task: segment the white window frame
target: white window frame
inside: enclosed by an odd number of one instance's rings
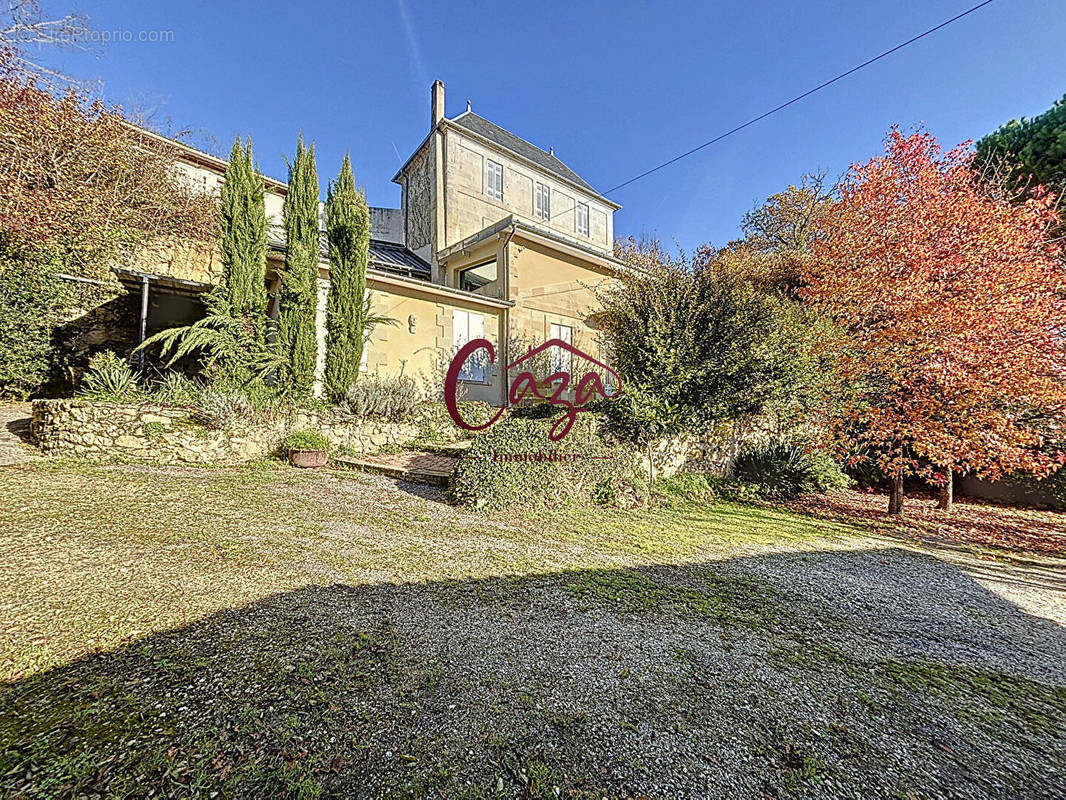
[[[575,229],[578,234],[587,237],[589,236],[589,207],[588,203],[578,202],[575,207]]]
[[[538,181],[535,184],[535,213],[538,218],[546,220],[550,220],[551,216],[551,193],[549,185]]]
[[[482,314],[461,309],[453,309],[452,315],[453,333],[453,353],[456,353],[471,340],[484,337],[484,318]],[[460,380],[469,382],[486,383],[485,359],[487,355],[482,351],[478,351],[465,362],[459,376]]]
[[[556,346],[551,349],[551,355],[550,370],[551,374],[562,372],[570,373],[572,365],[572,353]],[[558,339],[570,345],[573,345],[573,326],[554,323],[549,324],[549,339]]]
[[[499,201],[503,201],[503,168],[501,164],[490,159],[486,159],[486,193],[489,197]]]

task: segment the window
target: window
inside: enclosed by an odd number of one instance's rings
[[[494,260],[461,270],[458,274],[458,288],[465,291],[485,293],[482,289],[497,280],[497,261]]]
[[[551,348],[551,364],[550,369],[552,374],[559,372],[570,372],[572,364],[571,359],[572,355],[570,351],[556,345]],[[550,327],[549,338],[560,340],[568,345],[572,345],[572,327],[551,323]]]
[[[453,308],[453,344],[455,353],[473,339],[483,338],[484,333],[484,320],[481,314]],[[485,360],[488,354],[483,351],[478,351],[467,360],[459,376],[460,380],[478,382],[485,382]]]
[[[577,203],[576,208],[576,230],[578,234],[588,237],[589,233],[589,207],[587,203]]]
[[[537,182],[535,186],[535,212],[537,217],[547,220],[551,218],[550,205],[550,188],[543,183]]]
[[[486,194],[490,197],[502,201],[503,195],[502,165],[491,160],[487,160],[486,167]]]

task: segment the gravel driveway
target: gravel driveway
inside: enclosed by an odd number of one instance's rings
[[[560,567],[474,576],[458,554],[451,574],[413,574],[363,581],[343,560],[345,551],[373,546],[384,565],[401,541],[370,519],[374,508],[437,526],[454,524],[485,538],[481,561],[525,547],[541,555],[547,545],[523,526],[443,508],[431,493],[365,477],[301,482],[276,494],[307,492],[318,504],[341,492],[348,505],[317,529],[330,550],[307,561],[334,583],[296,586],[16,681],[0,692],[0,786],[10,795],[47,795],[77,785],[85,794],[260,795],[376,797],[968,797],[1066,797],[1066,597],[1060,561],[977,558],[963,550],[905,547],[893,540],[853,534],[795,541],[709,537],[683,557],[640,556],[640,548],[577,549],[574,537],[555,542]],[[675,508],[643,519],[699,527],[699,511]],[[802,518],[780,517],[781,537]],[[428,543],[438,559],[448,546],[444,539]]]

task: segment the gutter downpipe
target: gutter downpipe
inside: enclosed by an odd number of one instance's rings
[[[139,346],[145,341],[146,335],[146,327],[148,312],[149,286],[149,278],[145,275],[142,276],[141,297],[141,306],[139,326]],[[139,349],[138,354],[139,369],[142,381],[144,380],[146,366],[144,349]]]
[[[503,335],[501,343],[502,386],[503,394],[501,406],[505,408],[509,406],[510,389],[509,384],[509,374],[507,366],[510,362],[509,345],[510,320],[509,318],[510,308],[504,308],[502,313],[503,321]],[[506,237],[503,244],[504,264],[505,271],[504,276],[505,299],[510,301],[510,255],[509,246],[517,230],[517,224],[512,221],[509,232]]]

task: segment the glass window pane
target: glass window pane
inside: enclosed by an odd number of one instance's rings
[[[465,291],[484,293],[485,287],[495,282],[498,276],[497,262],[495,260],[462,270],[459,274],[459,288]]]
[[[572,356],[571,352],[556,345],[551,348],[551,372],[570,372],[572,363]],[[557,339],[572,345],[572,327],[552,323],[550,327],[549,335],[551,339]]]

